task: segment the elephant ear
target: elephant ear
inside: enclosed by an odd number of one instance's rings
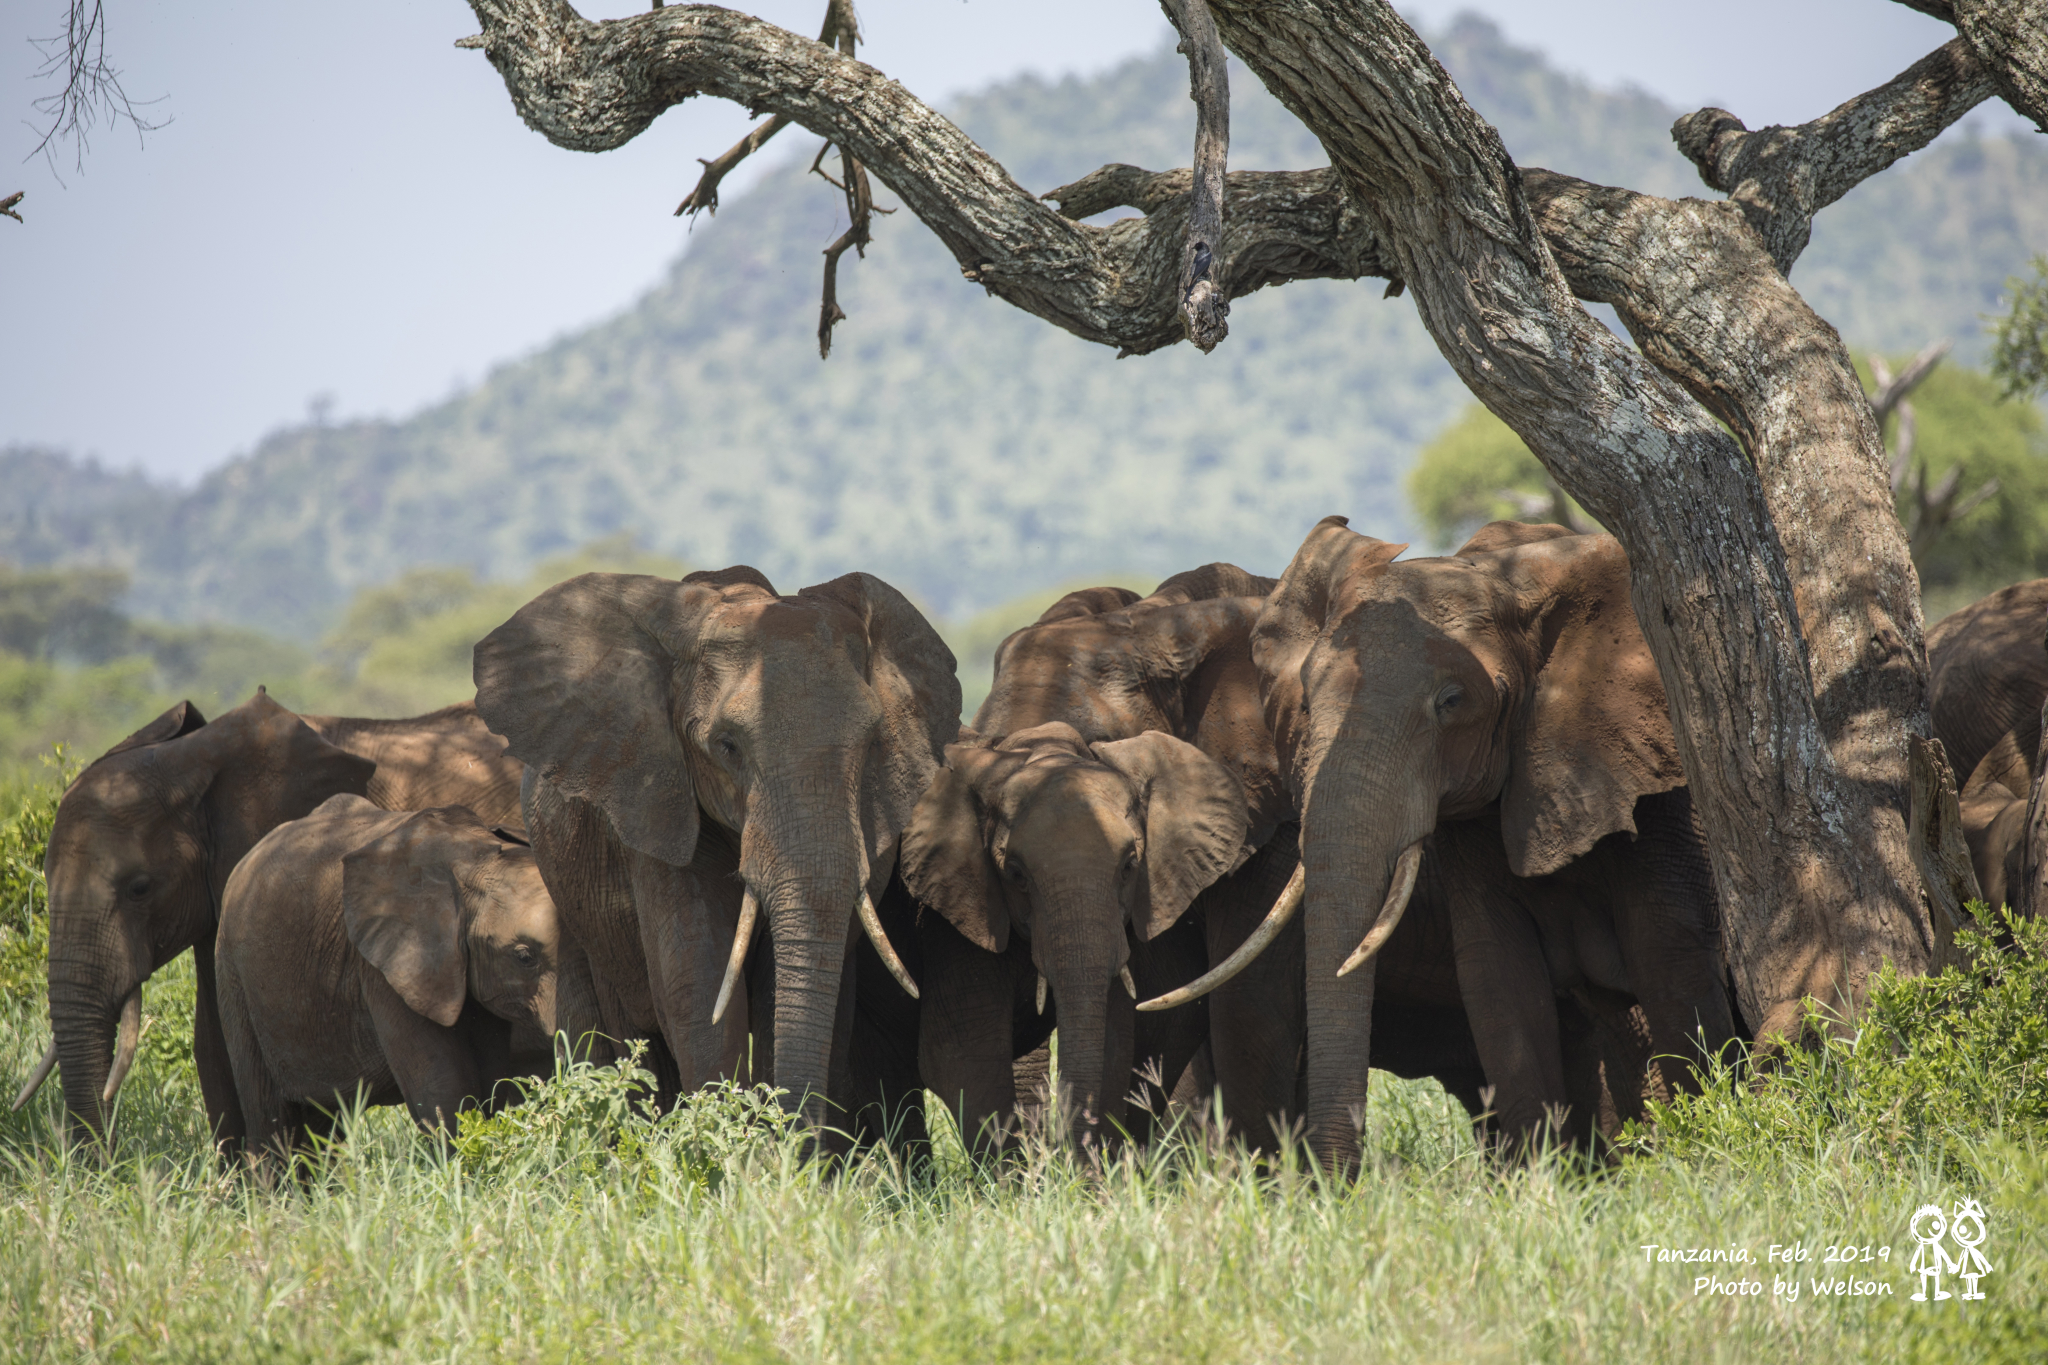
[[[989,823],[983,792],[991,790],[1026,762],[1023,754],[994,751],[979,744],[963,743],[946,746],[946,765],[938,769],[913,810],[902,837],[898,866],[907,888],[919,903],[934,910],[971,942],[988,952],[1001,953],[1007,949],[1011,920],[1001,878],[987,843]]]
[[[724,601],[762,595],[758,573],[730,582],[679,582],[643,575],[588,573],[554,586],[533,599],[476,645],[473,657],[478,710],[491,730],[507,739],[510,753],[567,795],[601,808],[626,846],[666,863],[684,867],[694,855],[699,825],[698,804],[680,734],[699,633],[707,616]]]
[[[1511,728],[1509,774],[1501,799],[1503,837],[1511,868],[1522,877],[1555,872],[1609,834],[1635,830],[1634,811],[1639,797],[1683,786],[1684,779],[1663,686],[1630,601],[1628,563],[1617,540],[1606,535],[1567,535],[1523,542],[1503,551],[1465,556],[1495,564],[1529,614],[1524,631],[1536,647],[1537,670],[1521,715]]]
[[[1250,851],[1244,846],[1249,822],[1242,787],[1229,771],[1194,746],[1161,732],[1151,730],[1131,739],[1094,743],[1091,751],[1102,762],[1124,775],[1137,788],[1144,816],[1146,877],[1143,884],[1143,903],[1134,909],[1134,921],[1141,938],[1149,941],[1176,923],[1199,893],[1239,865]]]
[[[216,889],[224,887],[228,874],[255,843],[280,824],[306,816],[331,797],[343,794],[366,796],[377,765],[330,742],[260,688],[253,697],[188,735],[154,748],[153,757],[171,783],[197,797],[210,833],[211,876]]]
[[[421,811],[342,857],[344,927],[349,940],[361,956],[381,974],[410,1009],[446,1028],[457,1022],[468,995],[467,965],[462,943],[466,911],[459,866],[473,857],[478,839],[491,840],[474,813],[460,806]]]
[[[109,757],[124,752],[170,741],[194,732],[207,723],[205,718],[190,700],[182,700],[169,708],[156,718],[110,748],[102,757]]]
[[[872,575],[856,572],[800,591],[799,599],[823,600],[848,609],[861,622],[868,648],[868,682],[880,707],[887,744],[874,791],[890,840],[897,836],[932,779],[946,749],[960,731],[961,693],[953,654],[919,610],[897,590]]]
[[[1331,515],[1313,527],[1262,608],[1252,633],[1252,658],[1260,679],[1260,694],[1282,770],[1289,773],[1297,802],[1304,796],[1306,775],[1302,767],[1307,758],[1307,716],[1302,668],[1327,622],[1341,610],[1340,589],[1357,576],[1381,571],[1408,547],[1405,543],[1388,543],[1350,531],[1347,518]]]

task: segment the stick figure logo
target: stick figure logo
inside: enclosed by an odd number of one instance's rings
[[[1980,1249],[1989,1234],[1984,1210],[1973,1198],[1955,1202],[1950,1234],[1961,1248],[1953,1269],[1964,1281],[1965,1289],[1960,1298],[1966,1300],[1984,1299],[1985,1295],[1977,1288],[1980,1276],[1990,1273],[1995,1269]]]
[[[1910,1222],[1910,1230],[1918,1246],[1908,1268],[1920,1276],[1920,1289],[1910,1297],[1915,1301],[1945,1300],[1954,1296],[1940,1288],[1941,1275],[1945,1272],[1955,1274],[1959,1268],[1941,1244],[1948,1229],[1947,1218],[1939,1205],[1927,1204],[1917,1209]]]

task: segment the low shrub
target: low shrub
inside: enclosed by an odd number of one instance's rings
[[[1865,1014],[1853,1036],[1835,1034],[1825,1013],[1810,1004],[1809,1033],[1821,1042],[1775,1059],[1766,1067],[1718,1067],[1701,1094],[1650,1106],[1648,1118],[1623,1135],[1624,1149],[1694,1162],[1721,1159],[1743,1162],[1813,1156],[1846,1139],[1864,1156],[1886,1165],[1931,1161],[1955,1171],[1969,1165],[1962,1152],[1993,1134],[2048,1137],[2048,923],[2000,913],[2001,934],[1965,930],[1957,939],[1968,965],[1921,977],[1903,977],[1887,962],[1872,982]],[[1980,924],[1994,921],[1982,903],[1972,903]]]

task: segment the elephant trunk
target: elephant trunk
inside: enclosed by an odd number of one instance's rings
[[[1039,918],[1044,941],[1034,945],[1057,1007],[1059,1110],[1064,1135],[1076,1153],[1098,1156],[1123,1116],[1125,1096],[1132,1083],[1134,1002],[1123,983],[1117,960],[1124,950],[1122,911],[1113,898],[1104,905],[1094,891],[1080,892],[1081,902],[1051,898]]]
[[[805,906],[778,913],[771,908],[770,920],[775,973],[773,1075],[786,1107],[814,1130],[836,1121],[830,1085],[835,1044],[838,1038],[843,980],[847,963],[852,906],[839,909],[837,934],[829,928],[830,911],[814,912]]]
[[[1357,1170],[1367,1097],[1375,975],[1371,953],[1358,957],[1371,938],[1376,949],[1405,907],[1406,896],[1389,893],[1412,888],[1419,841],[1427,837],[1434,823],[1434,795],[1381,755],[1362,754],[1340,743],[1328,750],[1304,809],[1301,842],[1305,884],[1307,1071],[1307,1134],[1312,1151],[1327,1171],[1348,1177]]]
[[[69,1141],[104,1141],[111,1104],[134,1059],[140,1028],[140,991],[150,963],[118,928],[90,937],[64,930],[77,921],[74,916],[59,917],[61,902],[53,895],[53,940],[47,973],[54,1049],[61,1072]]]

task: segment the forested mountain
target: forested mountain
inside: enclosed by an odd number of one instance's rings
[[[221,619],[307,640],[331,624],[350,592],[421,564],[455,564],[511,581],[543,558],[615,532],[693,564],[755,563],[786,591],[859,567],[889,578],[938,613],[956,618],[1038,587],[1111,573],[1147,578],[1216,557],[1277,573],[1309,524],[1333,511],[1384,537],[1408,534],[1400,480],[1413,455],[1467,400],[1404,300],[1381,300],[1379,283],[1294,283],[1238,302],[1229,341],[1209,358],[1184,346],[1125,362],[983,295],[907,212],[879,220],[869,257],[842,264],[843,323],[827,363],[814,350],[820,249],[837,233],[838,195],[805,174],[816,140],[792,130],[781,168],[699,227],[667,277],[625,313],[499,368],[477,387],[407,419],[283,430],[185,491],[19,449],[0,457],[16,505],[0,516],[0,557],[24,563],[113,562],[133,573],[132,610],[173,620]],[[2048,142],[1954,138],[1875,179],[1823,215],[1794,279],[1853,344],[1903,351],[1948,335],[1968,360],[2005,277],[2048,244]],[[1701,191],[1666,133],[1677,112],[1642,94],[1595,91],[1469,19],[1439,37],[1435,49],[1520,162],[1671,195]],[[1113,160],[1161,168],[1186,163],[1193,130],[1182,63],[1166,51],[1088,80],[1011,82],[960,103],[953,115],[1029,188],[1042,192]],[[1308,134],[1242,73],[1234,85],[1232,164],[1304,168],[1323,159]]]

